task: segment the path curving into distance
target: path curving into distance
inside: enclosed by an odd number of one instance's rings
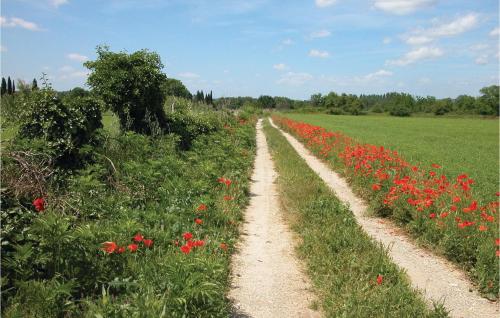
[[[443,302],[445,307],[449,310],[451,317],[500,317],[499,303],[491,302],[481,297],[466,277],[465,273],[449,262],[416,246],[406,236],[401,234],[402,230],[385,219],[367,216],[367,205],[353,193],[346,181],[317,158],[296,139],[276,126],[271,119],[269,119],[272,126],[281,132],[299,155],[304,159],[309,166],[335,193],[338,198],[350,207],[359,225],[374,239],[381,242],[387,247],[392,260],[406,272],[410,279],[413,286],[421,290],[428,300]]]
[[[280,209],[277,188],[274,182],[277,175],[262,127],[262,118],[257,122],[257,149],[251,187],[251,201],[245,212],[245,222],[242,230],[243,238],[232,260],[232,282],[229,297],[234,302],[234,311],[232,317],[250,317],[254,318],[265,317],[301,317],[305,318],[320,317],[319,313],[309,308],[314,299],[307,276],[301,271],[300,263],[295,256],[293,244],[294,240],[291,232],[286,225]]]

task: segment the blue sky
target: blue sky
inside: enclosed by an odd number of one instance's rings
[[[34,77],[39,78],[42,72],[47,73],[55,88],[61,90],[84,85],[87,72],[81,62],[95,58],[95,46],[106,43],[115,51],[124,50],[132,52],[146,47],[161,54],[167,76],[181,79],[190,90],[213,90],[215,96],[258,96],[262,94],[307,99],[312,93],[333,91],[360,94],[401,91],[419,95],[431,95],[439,97],[455,97],[461,94],[477,95],[481,87],[498,83],[499,59],[499,0],[304,0],[300,1],[238,0],[1,0],[1,58],[2,75],[31,81]]]

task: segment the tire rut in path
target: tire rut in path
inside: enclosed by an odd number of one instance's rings
[[[257,122],[257,151],[251,187],[251,201],[245,212],[245,221],[242,231],[242,240],[238,247],[238,252],[232,258],[232,285],[228,296],[233,302],[235,307],[232,317],[272,318],[277,317],[320,317],[319,313],[309,308],[314,297],[310,290],[310,284],[305,274],[301,272],[299,262],[294,254],[293,237],[286,225],[283,216],[280,211],[280,204],[276,187],[274,181],[277,176],[262,128],[262,119]]]
[[[281,132],[296,151],[306,162],[313,171],[320,176],[323,180],[335,193],[340,200],[348,204],[358,223],[372,238],[383,243],[389,250],[389,254],[394,262],[406,271],[413,286],[421,290],[429,301],[444,302],[445,307],[450,311],[450,317],[499,317],[499,302],[494,303],[482,298],[469,281],[464,273],[454,265],[444,259],[415,246],[405,235],[400,234],[401,230],[390,222],[381,218],[367,216],[367,205],[354,194],[344,179],[334,172],[324,163],[317,158],[296,139],[276,126],[270,118],[270,124]]]

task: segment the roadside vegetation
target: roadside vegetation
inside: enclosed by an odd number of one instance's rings
[[[212,107],[176,96],[165,96],[160,58],[152,52],[116,53],[100,47],[97,60],[89,62],[91,91],[75,90],[62,94],[55,92],[45,80],[39,88],[7,97],[12,104],[1,112],[10,116],[13,133],[2,144],[1,242],[2,252],[2,317],[220,317],[229,315],[232,306],[226,298],[229,281],[229,260],[237,237],[243,209],[247,202],[249,177],[255,149],[255,120],[251,114],[242,111],[237,117],[226,111],[213,111]],[[120,66],[128,70],[121,73]]]
[[[500,242],[498,230],[498,193],[492,193],[481,198],[474,189],[481,187],[467,171],[462,171],[459,175],[447,176],[443,171],[444,161],[421,165],[407,161],[403,154],[380,145],[360,142],[341,132],[331,132],[322,127],[292,120],[288,118],[275,116],[273,119],[278,125],[298,138],[319,157],[328,162],[332,168],[344,176],[350,183],[358,194],[364,197],[375,214],[385,217],[390,217],[403,226],[421,243],[439,252],[468,270],[481,292],[491,299],[498,298]]]
[[[370,238],[358,225],[349,209],[339,201],[323,182],[298,155],[280,133],[266,122],[264,128],[278,173],[278,183],[282,207],[288,222],[300,237],[299,250],[300,255],[307,262],[307,270],[315,287],[322,309],[327,317],[340,317],[344,316],[363,317],[447,317],[446,312],[441,305],[436,305],[432,310],[428,308],[419,292],[412,289],[407,277],[390,259],[385,249],[381,244],[373,242]]]

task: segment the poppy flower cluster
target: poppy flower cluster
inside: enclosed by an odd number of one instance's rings
[[[233,182],[229,179],[222,177],[221,177],[217,179],[218,182],[226,185],[226,187],[229,187],[232,183]]]
[[[185,244],[180,247],[181,252],[185,254],[189,254],[193,248],[200,247],[205,245],[205,242],[202,240],[192,240],[193,236],[193,234],[189,232],[187,232],[182,235],[184,240],[185,240]]]
[[[32,203],[34,207],[37,212],[41,212],[45,210],[45,202],[44,198],[41,197],[39,198],[34,199],[33,203]]]
[[[412,219],[423,218],[435,223],[436,228],[448,230],[459,236],[466,237],[476,236],[479,240],[498,235],[494,230],[497,226],[499,205],[498,198],[494,201],[481,205],[474,195],[472,189],[475,181],[466,174],[461,174],[454,179],[449,179],[439,170],[443,167],[436,163],[431,164],[428,168],[412,165],[401,157],[399,153],[381,146],[360,143],[340,132],[330,132],[320,127],[282,117],[274,116],[273,121],[283,128],[297,137],[305,143],[307,147],[320,156],[333,161],[335,166],[340,168],[349,179],[367,190],[365,194],[370,197],[372,203],[376,208],[400,212],[393,215],[411,215]]]
[[[126,246],[119,246],[115,241],[109,241],[102,243],[102,247],[101,250],[108,254],[122,254],[127,250],[132,253],[135,253],[139,249],[141,242],[144,247],[148,248],[152,247],[154,243],[152,239],[146,239],[142,234],[138,233],[132,238],[133,243],[129,244],[125,247]]]

